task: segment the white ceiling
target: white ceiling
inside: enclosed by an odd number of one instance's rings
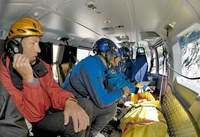
[[[121,42],[114,37],[118,36],[122,37],[126,35],[129,36],[129,41],[138,41],[141,39],[140,32],[150,31],[154,31],[163,37],[166,37],[166,30],[163,29],[165,25],[171,23],[175,20],[176,24],[174,30],[169,35],[169,39],[173,39],[179,33],[184,29],[190,26],[195,23],[199,23],[200,19],[200,0],[129,0],[0,0],[0,30],[8,31],[11,23],[17,19],[21,17],[33,17],[39,20],[41,23],[45,32],[44,40],[49,41],[56,42],[57,37],[64,37],[62,36],[70,37],[74,44],[80,46],[92,47],[92,42],[96,40],[101,37],[107,37],[113,40],[118,43]],[[97,9],[93,10],[87,8],[87,2],[95,2]],[[106,27],[113,28],[108,31],[101,30]],[[35,12],[39,13],[39,17],[34,17],[33,15]],[[105,20],[109,20],[112,22],[109,24],[103,23]],[[116,26],[121,26],[122,24],[124,27],[119,28]],[[5,32],[4,39],[6,35]]]

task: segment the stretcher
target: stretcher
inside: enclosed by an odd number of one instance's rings
[[[146,92],[144,93],[133,94],[132,93],[130,101],[134,104],[132,106],[121,120],[120,129],[121,127],[122,133],[121,137],[167,137],[169,136],[167,130],[167,124],[161,111],[161,106],[159,101],[154,99],[154,97],[148,92]]]

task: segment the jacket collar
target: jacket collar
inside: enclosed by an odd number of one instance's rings
[[[7,68],[11,78],[13,85],[20,90],[22,90],[23,89],[22,78],[18,72],[13,68],[13,65],[9,58],[9,57],[4,54],[2,58],[2,61],[4,65],[6,65],[5,67]],[[45,76],[48,72],[43,61],[39,59],[38,58],[36,62],[33,66],[32,64],[32,68],[36,75],[34,75],[35,78],[39,78]]]

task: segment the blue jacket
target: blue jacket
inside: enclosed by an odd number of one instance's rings
[[[113,67],[109,69],[108,72],[107,78],[105,82],[106,87],[108,90],[109,91],[113,91],[117,89],[120,89],[126,86],[129,88],[130,92],[135,93],[137,92],[138,88],[137,88],[131,83],[129,81],[124,74],[125,73],[121,73],[119,70],[119,67]]]
[[[107,68],[103,63],[99,56],[88,56],[88,57],[84,59],[75,66],[72,70],[70,75],[65,81],[62,86],[62,87],[71,92],[77,97],[83,97],[88,98],[94,102],[99,108],[104,108],[109,106],[115,102],[123,95],[123,91],[122,89],[118,89],[112,92],[109,92],[106,88],[104,84],[104,82],[106,79],[107,72]]]

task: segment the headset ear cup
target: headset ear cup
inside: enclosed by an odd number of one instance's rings
[[[9,57],[13,58],[14,54],[23,53],[23,49],[21,45],[21,43],[16,40],[12,39],[10,39],[6,41],[5,47],[6,53],[7,53]]]

